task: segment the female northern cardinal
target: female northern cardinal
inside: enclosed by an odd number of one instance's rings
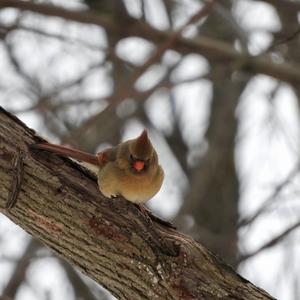
[[[70,157],[95,165],[99,167],[98,176],[98,182],[99,188],[103,195],[110,198],[118,196],[122,196],[131,202],[139,204],[144,203],[156,194],[160,190],[164,177],[164,172],[158,162],[158,156],[150,141],[146,130],[144,130],[140,136],[135,139],[129,140],[99,153],[94,155],[77,150],[68,148],[63,146],[46,143],[31,145],[31,148],[49,151],[63,156]]]

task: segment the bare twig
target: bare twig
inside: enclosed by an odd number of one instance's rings
[[[155,52],[142,66],[137,69],[126,84],[126,85],[121,88],[113,95],[107,98],[109,105],[105,110],[98,113],[90,118],[76,130],[76,136],[83,134],[87,129],[93,125],[95,121],[99,118],[99,115],[104,113],[112,108],[112,106],[115,106],[127,98],[132,96],[137,93],[134,87],[135,83],[146,70],[152,65],[158,61],[165,52],[167,50],[171,47],[182,34],[187,27],[192,24],[199,21],[209,13],[213,7],[215,0],[210,0],[194,15],[182,26],[170,36],[164,44],[158,48]]]
[[[76,271],[71,265],[64,260],[60,259],[59,262],[60,264],[64,269],[73,288],[76,296],[76,299],[80,299],[97,300],[97,299],[106,300],[110,299],[104,292],[99,290],[97,297],[96,297],[81,276]],[[98,297],[100,296],[101,298]]]
[[[18,261],[15,267],[14,271],[5,287],[3,291],[3,295],[12,298],[10,299],[15,299],[15,295],[17,294],[18,289],[20,286],[24,281],[27,270],[32,258],[33,258],[41,246],[41,245],[37,240],[33,239],[31,239],[28,244],[23,255]]]
[[[265,200],[262,206],[258,209],[256,213],[255,213],[250,217],[246,217],[243,219],[241,219],[238,225],[240,227],[249,225],[251,223],[264,213],[264,212],[268,210],[271,204],[273,204],[274,200],[281,192],[295,177],[299,172],[300,164],[298,163],[294,169],[289,173],[285,180],[280,183],[273,191],[271,195]]]
[[[300,80],[300,67],[286,63],[274,63],[267,57],[253,57],[237,50],[228,44],[217,40],[206,37],[198,37],[192,40],[183,38],[180,35],[171,47],[184,51],[188,50],[205,56],[209,59],[230,62],[239,61],[243,62],[242,68],[253,73],[260,73],[271,76],[280,80],[295,84],[299,84]],[[120,28],[117,23],[103,15],[94,13],[87,11],[74,11],[51,5],[37,4],[32,2],[13,0],[1,0],[0,4],[0,8],[13,7],[25,11],[29,11],[42,14],[48,16],[54,16],[63,18],[72,21],[88,24],[94,24],[103,27],[111,33],[115,33],[122,37],[126,37],[134,35],[140,37],[147,37],[147,39],[157,42],[168,39],[172,34],[155,29],[140,20],[128,17],[128,26]],[[294,4],[299,8],[299,3],[288,1],[281,1],[292,7]],[[241,67],[239,63],[239,68]]]
[[[94,45],[83,40],[74,38],[70,38],[70,37],[59,34],[52,33],[36,28],[25,25],[20,24],[9,26],[3,25],[5,24],[0,24],[0,27],[2,31],[6,34],[15,31],[23,31],[28,32],[39,35],[45,37],[54,39],[59,40],[63,42],[66,42],[79,45],[94,51],[101,51],[106,52],[108,48],[100,47],[100,45]]]
[[[271,48],[273,48],[279,45],[285,44],[293,40],[298,36],[299,36],[300,32],[300,28],[299,28],[293,32],[293,33],[286,37],[274,43]]]
[[[283,232],[265,244],[260,247],[256,250],[247,254],[241,255],[241,257],[239,259],[239,263],[244,261],[250,258],[275,245],[282,241],[285,237],[300,226],[300,220],[293,225],[284,230]]]

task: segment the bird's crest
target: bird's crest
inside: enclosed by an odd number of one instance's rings
[[[146,130],[144,130],[141,134],[136,140],[133,148],[134,154],[135,155],[139,158],[146,158],[151,156],[153,149],[151,142],[149,139],[148,134]]]

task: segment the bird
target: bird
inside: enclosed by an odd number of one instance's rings
[[[161,188],[164,178],[164,172],[159,162],[157,153],[152,144],[149,138],[146,129],[137,138],[128,140],[110,148],[104,150],[94,155],[75,149],[60,145],[48,143],[39,143],[30,145],[30,148],[35,149],[48,151],[64,157],[68,157],[94,165],[98,168],[97,174],[99,190],[106,198],[114,198],[120,196],[133,203],[138,205],[142,205],[153,197]]]

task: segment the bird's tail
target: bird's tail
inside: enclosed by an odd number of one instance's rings
[[[32,144],[29,146],[31,149],[35,149],[48,151],[65,157],[70,157],[80,161],[83,161],[93,165],[98,165],[99,163],[95,155],[90,154],[79,150],[74,149],[59,145],[47,143],[39,143],[37,144]]]

